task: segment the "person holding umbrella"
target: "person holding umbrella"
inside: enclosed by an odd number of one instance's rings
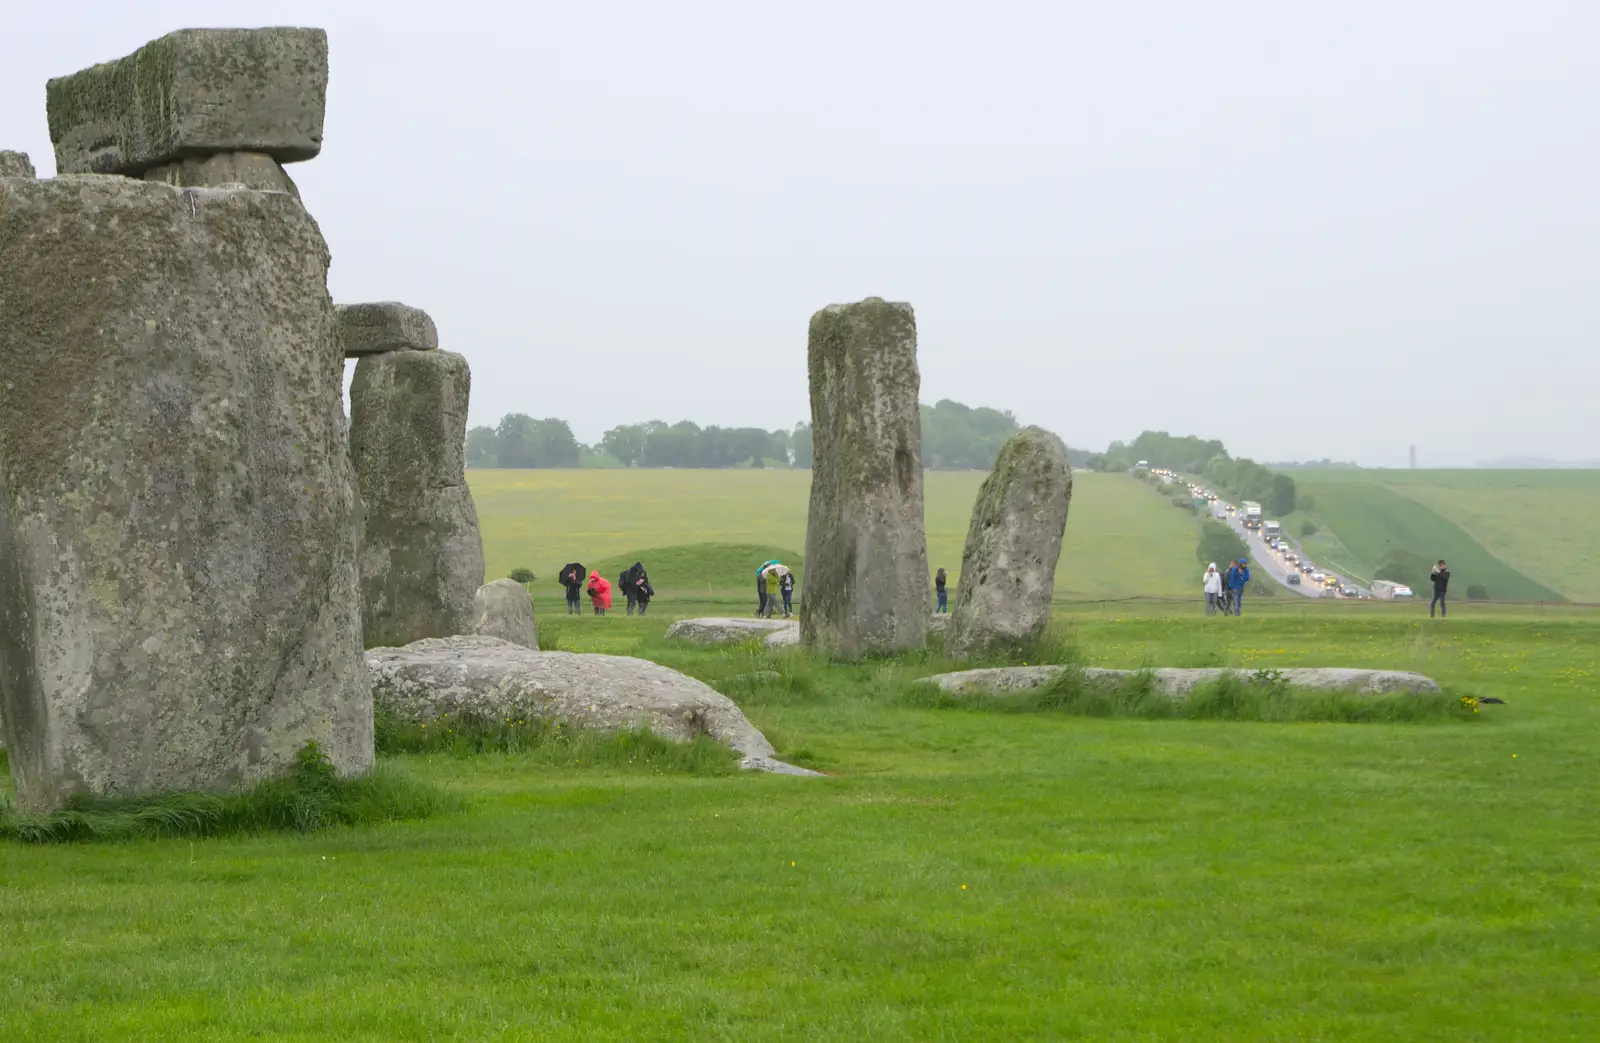
[[[646,613],[650,600],[654,597],[654,592],[642,563],[635,563],[631,571],[633,588],[632,595],[637,604],[638,614],[642,616]]]
[[[580,597],[587,575],[587,571],[581,563],[573,562],[563,567],[559,574],[559,581],[565,590],[568,614],[578,614],[580,610]]]
[[[792,617],[792,599],[795,581],[791,570],[780,566],[781,570],[779,582],[783,606],[783,614],[786,619]]]
[[[782,564],[777,559],[770,559],[762,564],[756,571],[757,582],[758,604],[757,619],[769,616],[768,608],[769,592],[768,571],[772,566]]]

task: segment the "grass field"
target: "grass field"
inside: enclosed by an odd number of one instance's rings
[[[1293,474],[1302,491],[1316,495],[1318,513],[1323,512],[1330,496],[1336,498],[1349,489],[1382,488],[1421,504],[1456,526],[1500,563],[1522,574],[1531,582],[1577,601],[1600,602],[1600,471],[1373,470],[1369,471],[1298,471]],[[1508,596],[1492,581],[1486,583],[1494,596]],[[1461,575],[1454,556],[1441,552],[1434,557],[1446,557]],[[1533,589],[1513,579],[1510,589]]]
[[[754,583],[753,571],[767,555],[753,556],[743,571],[707,560],[716,571],[709,577],[656,568],[644,552],[669,547],[676,566],[707,554],[680,549],[692,545],[739,544],[792,560],[804,551],[810,472],[789,470],[494,470],[468,472],[483,532],[488,576],[506,576],[514,567],[529,567],[540,577],[534,588],[542,609],[560,603],[555,573],[565,562],[604,563],[609,576],[641,556],[662,596],[703,596],[708,581],[718,596],[743,595]],[[1152,489],[1124,475],[1078,474],[1057,579],[1057,596],[1069,599],[1114,597],[1132,594],[1189,595],[1199,583],[1193,553],[1196,537],[1192,515],[1175,509]],[[974,472],[928,472],[925,487],[925,516],[931,568],[944,567],[956,577],[972,506],[985,474]]]
[[[1422,669],[1465,690],[1506,700],[1469,722],[1358,725],[1126,720],[906,706],[900,681],[933,662],[815,665],[737,697],[785,753],[833,773],[824,780],[693,773],[515,755],[397,757],[392,763],[464,800],[466,810],[429,820],[298,835],[44,847],[0,845],[0,1038],[22,1040],[601,1039],[1592,1040],[1600,1037],[1600,848],[1592,792],[1600,767],[1594,617],[1577,610],[1466,609],[1439,627],[1407,608],[1284,604],[1237,621],[1106,607],[1060,617],[1060,636],[1094,665],[1356,665]],[[786,663],[771,652],[682,648],[661,641],[665,620],[546,617],[544,634],[563,648],[644,654],[739,692],[733,675]]]

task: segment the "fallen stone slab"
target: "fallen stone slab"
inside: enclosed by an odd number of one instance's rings
[[[1424,675],[1397,671],[1338,668],[1290,668],[1269,673],[1286,684],[1307,691],[1341,691],[1368,695],[1401,692],[1416,694],[1439,692],[1437,683]],[[1066,668],[1059,666],[1028,666],[979,669],[936,675],[923,680],[953,694],[999,694],[1041,687],[1054,681]],[[1254,683],[1270,672],[1241,669],[1203,668],[1161,668],[1145,671],[1086,668],[1081,672],[1087,684],[1113,687],[1146,673],[1153,679],[1154,692],[1180,698],[1186,697],[1195,687],[1230,675],[1247,683]]]
[[[768,648],[780,648],[797,646],[801,643],[799,625],[793,621],[785,621],[787,625],[781,629],[776,629],[763,639],[763,645]],[[936,614],[931,616],[928,625],[928,633],[932,635],[946,633],[950,624],[950,616],[946,614]]]
[[[339,340],[346,358],[358,358],[369,355],[403,351],[430,351],[438,349],[439,341],[435,321],[423,310],[396,302],[372,302],[337,306],[337,315]]]
[[[188,158],[231,152],[261,152],[281,164],[311,159],[321,151],[328,75],[328,39],[322,29],[280,27],[256,29],[185,29],[160,38],[123,58],[47,81],[47,116],[59,174],[118,174],[138,177],[151,168]]]
[[[491,720],[532,717],[606,732],[643,727],[662,737],[683,743],[706,735],[742,754],[743,769],[798,775],[820,774],[776,760],[775,750],[732,701],[704,683],[648,660],[616,656],[534,651],[495,638],[473,636],[423,640],[401,648],[373,648],[366,653],[376,711],[393,713],[405,721],[425,723],[447,714]]]
[[[501,579],[481,586],[475,596],[475,621],[472,632],[477,636],[493,637],[534,650],[539,649],[535,613],[531,597],[526,587],[513,579]]]
[[[736,643],[787,630],[796,630],[798,626],[793,620],[749,618],[708,617],[704,618],[678,620],[670,625],[665,635],[668,639],[689,641],[702,644]]]
[[[29,156],[24,152],[0,150],[0,178],[11,178],[32,179],[36,178],[36,172]]]
[[[298,203],[283,194],[211,189],[182,190],[122,177],[69,177],[44,180],[0,179],[0,623],[0,703],[18,802],[27,811],[52,811],[76,793],[110,796],[243,787],[288,769],[307,742],[316,741],[342,773],[366,772],[374,763],[371,706],[363,658],[356,567],[360,525],[345,434],[340,361],[326,287],[329,251],[315,223]]]
[[[298,188],[276,159],[263,153],[249,152],[228,152],[205,157],[192,157],[148,169],[142,175],[144,180],[163,183],[176,187],[212,187],[237,186],[259,191],[284,192],[300,199]]]

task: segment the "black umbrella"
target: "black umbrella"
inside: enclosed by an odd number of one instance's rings
[[[576,572],[576,582],[580,585],[585,582],[588,576],[588,570],[580,563],[573,562],[563,566],[559,573],[560,581],[564,586],[567,582],[569,574]]]

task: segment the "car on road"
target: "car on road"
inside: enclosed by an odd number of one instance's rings
[[[1314,571],[1315,567],[1309,560],[1304,560],[1298,563],[1298,569],[1303,574],[1309,575]]]
[[[1289,572],[1286,578],[1287,585],[1296,586],[1301,585],[1301,576],[1296,572]]]
[[[1311,578],[1314,583],[1323,584],[1326,578],[1325,574],[1320,571],[1313,571],[1311,574]]]

